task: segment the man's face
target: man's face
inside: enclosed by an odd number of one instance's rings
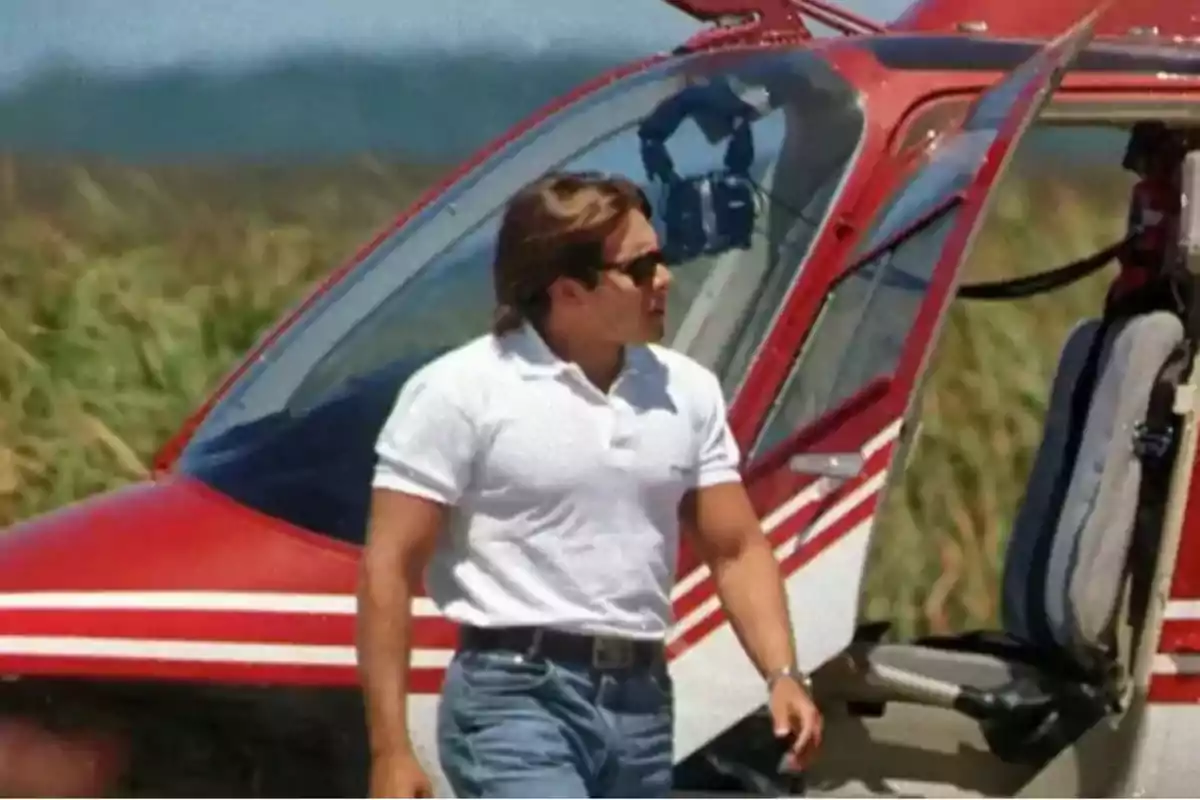
[[[667,293],[672,279],[668,267],[655,257],[659,250],[658,236],[649,220],[640,212],[632,211],[604,243],[604,258],[607,268],[600,271],[598,285],[589,294],[584,304],[587,314],[595,324],[598,335],[619,344],[636,344],[661,341],[665,335],[666,323]]]

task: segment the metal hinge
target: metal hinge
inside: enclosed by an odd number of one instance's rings
[[[1173,412],[1181,416],[1192,414],[1197,410],[1196,401],[1196,394],[1195,387],[1190,385],[1181,385],[1176,388],[1173,406]]]

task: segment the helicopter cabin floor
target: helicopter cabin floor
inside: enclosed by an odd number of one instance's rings
[[[996,771],[996,760],[985,752],[983,742],[969,720],[949,712],[930,728],[932,709],[893,706],[885,721],[870,720],[860,726],[841,718],[827,720],[826,736],[821,755],[797,792],[768,794],[693,791],[672,793],[674,797],[934,797],[941,798],[1013,796],[1022,797],[1194,797],[1200,774],[1200,705],[1137,704],[1125,714],[1102,722],[1041,769]]]
[[[893,703],[879,719],[855,717],[833,706],[826,711],[825,743],[819,760],[805,777],[806,796],[823,797],[905,796],[968,797],[1011,795],[1030,775],[1025,769],[1006,767],[990,753],[976,723],[955,711]]]

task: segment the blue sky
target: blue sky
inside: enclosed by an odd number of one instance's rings
[[[49,62],[66,58],[92,68],[125,72],[182,63],[236,66],[296,49],[330,48],[374,52],[394,52],[409,49],[495,48],[528,52],[578,46],[645,51],[667,48],[696,28],[694,21],[659,0],[197,0],[0,0],[0,82],[10,84]],[[910,0],[845,0],[845,7],[885,22],[906,8]]]

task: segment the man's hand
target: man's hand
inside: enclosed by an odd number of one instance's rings
[[[416,756],[409,751],[377,756],[372,760],[370,780],[370,797],[407,798],[429,798],[433,796],[432,784]]]
[[[789,748],[785,763],[789,769],[802,770],[808,767],[820,746],[823,732],[823,721],[821,713],[803,686],[792,677],[785,677],[778,680],[772,688],[769,701],[769,707],[773,722],[774,732],[777,738],[795,737]]]

